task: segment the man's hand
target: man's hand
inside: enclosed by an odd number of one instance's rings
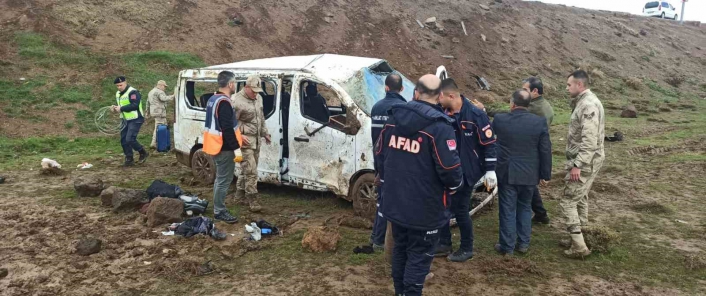
[[[488,191],[492,191],[497,185],[497,177],[495,171],[487,171],[485,175],[485,179],[484,183]]]
[[[380,187],[382,184],[381,180],[379,176],[380,175],[376,175],[375,177],[374,184],[375,186]]]
[[[119,112],[120,108],[120,107],[113,105],[111,107],[111,111],[114,112]]]
[[[250,142],[248,137],[244,135],[242,135],[242,138],[243,144],[247,146],[248,145],[250,145]]]
[[[272,144],[271,143],[271,137],[268,133],[268,135],[265,135],[264,137],[267,144],[268,145]]]
[[[570,176],[569,180],[573,182],[577,182],[580,181],[581,170],[578,168],[577,167],[573,167],[570,172]]]
[[[540,180],[540,186],[547,186],[549,182],[550,181],[544,180]]]

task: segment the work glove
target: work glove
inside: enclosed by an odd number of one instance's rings
[[[497,185],[497,177],[495,171],[487,171],[484,177],[485,181],[484,183],[486,187],[488,190],[489,191],[493,190]]]
[[[235,151],[235,155],[234,162],[238,163],[242,162],[243,158],[242,154],[241,149],[236,149]]]

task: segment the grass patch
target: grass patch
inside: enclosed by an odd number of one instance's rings
[[[670,208],[657,202],[652,202],[644,203],[631,206],[632,209],[639,212],[650,214],[670,214],[674,211]]]
[[[658,83],[652,80],[645,80],[645,85],[647,85],[650,89],[663,95],[667,97],[668,98],[675,98],[673,99],[679,98],[679,94],[677,91],[660,86]]]

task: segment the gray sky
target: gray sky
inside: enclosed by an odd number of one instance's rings
[[[540,1],[545,3],[558,4],[563,4],[568,6],[572,6],[590,9],[627,12],[635,14],[642,14],[642,9],[649,0],[524,0],[527,1]],[[684,15],[686,20],[694,20],[706,23],[706,0],[689,0],[686,4],[686,9]],[[677,8],[677,10],[681,15],[681,10],[682,0],[665,0]]]

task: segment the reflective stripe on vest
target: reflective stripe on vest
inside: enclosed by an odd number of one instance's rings
[[[130,86],[124,93],[123,95],[120,95],[120,91],[116,92],[116,100],[119,107],[130,105],[130,93],[137,90]],[[121,112],[120,115],[122,119],[128,120],[138,119],[140,113],[143,114],[142,102],[140,102],[139,107],[139,113],[138,115],[138,110],[131,111],[127,112]]]
[[[207,116],[203,136],[203,146],[202,150],[207,154],[212,155],[216,155],[220,153],[223,145],[222,131],[218,119],[218,107],[221,102],[226,101],[230,107],[230,101],[228,97],[224,95],[216,94],[210,98],[207,104],[206,110]],[[242,137],[239,130],[235,128],[235,134],[238,142],[242,147]],[[237,126],[237,120],[234,125]]]

